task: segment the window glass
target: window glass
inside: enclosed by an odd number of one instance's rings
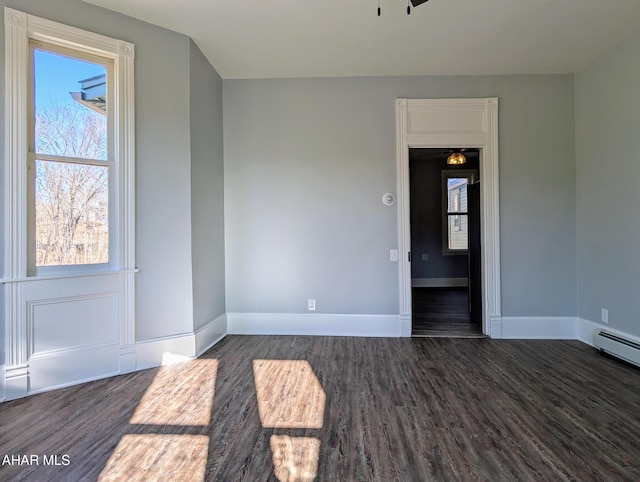
[[[467,201],[467,192],[468,178],[447,178],[448,204],[448,212],[467,212],[468,208]]]
[[[78,58],[74,57],[75,52],[56,47],[50,51],[47,45],[33,41],[32,46],[33,77],[32,120],[30,159],[31,180],[33,188],[31,195],[31,246],[35,267],[80,265],[109,263],[109,216],[110,182],[108,88],[108,61],[101,65],[93,56],[78,53]]]
[[[468,250],[468,215],[448,215],[448,239],[449,241],[448,250]]]
[[[41,266],[107,263],[109,250],[108,219],[109,206],[108,197],[108,168],[104,166],[96,166],[71,163],[35,160],[35,187],[36,265]]]
[[[34,141],[35,153],[87,159],[108,160],[107,95],[106,66],[35,48],[33,52],[34,90]]]

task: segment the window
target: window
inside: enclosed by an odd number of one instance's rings
[[[467,188],[469,184],[474,182],[477,177],[477,171],[473,170],[451,170],[442,172],[443,216],[443,254],[466,254],[468,250],[468,203]]]
[[[6,279],[21,279],[26,276],[65,275],[75,276],[87,271],[135,271],[134,228],[134,109],[133,88],[134,46],[128,43],[5,8],[5,92],[7,119],[5,126],[6,191],[5,240]]]
[[[29,181],[29,235],[29,269],[32,274],[38,267],[109,264],[110,240],[109,222],[113,195],[113,150],[111,146],[113,115],[109,104],[111,99],[113,60],[33,40],[30,44],[31,83],[29,105],[30,130],[28,159]]]

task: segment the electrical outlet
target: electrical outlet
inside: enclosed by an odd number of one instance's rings
[[[601,321],[604,323],[609,323],[608,316],[608,309],[602,308],[601,311]]]
[[[314,299],[308,299],[308,311],[315,311],[316,307],[316,300]]]

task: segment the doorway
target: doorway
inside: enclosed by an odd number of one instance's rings
[[[479,166],[480,150],[473,148],[411,148],[409,152],[410,216],[411,254],[412,336],[482,337],[480,237],[480,189]]]
[[[482,187],[479,194],[481,210],[480,230],[481,321],[483,334],[501,339],[500,262],[498,129],[498,98],[444,99],[396,99],[396,148],[398,223],[398,246],[400,254],[398,263],[399,287],[399,336],[410,337],[412,332],[411,239],[409,185],[409,150],[415,148],[445,148],[451,146],[480,149],[479,175],[482,180]]]

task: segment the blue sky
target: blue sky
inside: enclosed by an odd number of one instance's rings
[[[81,90],[78,81],[105,73],[105,67],[81,60],[69,58],[61,55],[35,49],[34,54],[36,90],[35,88],[36,110],[56,102],[61,103],[73,102],[68,92]]]

